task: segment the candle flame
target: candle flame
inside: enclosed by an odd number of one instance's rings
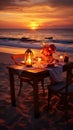
[[[60,57],[60,59],[63,59],[64,58],[61,54]]]

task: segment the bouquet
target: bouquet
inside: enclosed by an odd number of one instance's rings
[[[56,50],[56,48],[54,44],[46,45],[48,44],[44,45],[44,47],[42,49],[42,54],[47,57],[50,56],[52,56],[53,52],[54,54]]]

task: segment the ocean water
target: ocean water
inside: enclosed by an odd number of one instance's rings
[[[17,29],[0,29],[0,46],[2,47],[4,46],[12,48],[12,47],[25,48],[34,48],[38,49],[43,47],[43,43],[48,44],[54,44],[56,46],[57,50],[58,51],[63,52],[67,52],[73,54],[73,29],[47,29],[33,30]]]

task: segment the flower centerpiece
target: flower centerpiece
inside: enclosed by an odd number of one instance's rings
[[[51,62],[51,61],[53,58],[53,53],[57,52],[56,51],[56,48],[54,44],[50,44],[50,45],[47,44],[43,46],[45,47],[42,48],[42,53],[46,60],[50,62]]]

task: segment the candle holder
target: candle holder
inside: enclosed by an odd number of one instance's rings
[[[64,57],[64,61],[65,63],[69,62],[69,57],[67,56]]]
[[[29,49],[28,48],[25,52],[25,56],[24,54],[25,58],[24,56],[25,64],[27,67],[31,67],[32,66],[32,62],[33,58],[32,60],[33,56],[33,52]]]

